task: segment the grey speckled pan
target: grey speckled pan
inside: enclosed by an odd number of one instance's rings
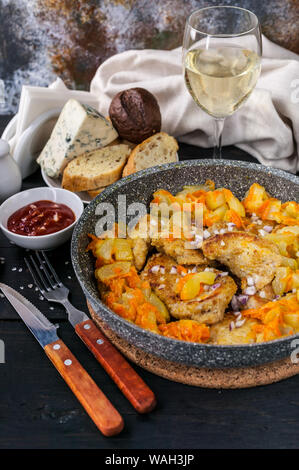
[[[76,274],[86,296],[101,319],[118,335],[142,350],[168,360],[188,365],[211,368],[236,367],[258,365],[285,358],[291,354],[292,349],[291,343],[298,335],[265,343],[235,346],[207,345],[184,342],[161,336],[142,329],[126,321],[114,313],[102,303],[99,297],[94,277],[94,260],[91,254],[84,251],[88,243],[87,233],[94,233],[95,225],[98,219],[94,212],[99,202],[112,202],[117,212],[117,196],[124,193],[127,198],[127,204],[134,202],[150,203],[154,191],[162,188],[174,193],[181,189],[183,185],[192,185],[202,183],[209,179],[215,180],[216,186],[230,188],[241,199],[252,183],[257,182],[264,186],[269,193],[283,201],[292,200],[299,201],[299,178],[285,172],[256,164],[223,160],[195,160],[169,164],[143,171],[123,179],[111,186],[102,193],[86,208],[75,229],[72,240],[72,256],[73,264]]]

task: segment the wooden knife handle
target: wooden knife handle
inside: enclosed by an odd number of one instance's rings
[[[155,396],[151,390],[131,366],[127,361],[90,319],[76,325],[75,329],[77,334],[94,355],[109,375],[136,410],[140,413],[147,413],[154,409],[156,402]]]
[[[121,432],[123,428],[124,424],[122,417],[86,371],[62,341],[58,340],[45,346],[45,352],[84,408],[100,431],[106,436],[112,436]]]

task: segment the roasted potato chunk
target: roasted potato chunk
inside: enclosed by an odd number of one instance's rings
[[[133,259],[133,255],[130,241],[126,239],[115,239],[114,246],[115,261],[132,261]]]
[[[210,327],[210,332],[211,340],[213,344],[225,345],[234,345],[251,343],[255,342],[256,335],[252,327],[258,324],[258,322],[252,319],[246,319],[244,323],[240,327],[236,327],[236,317],[231,314],[226,314],[224,320],[221,322]]]
[[[95,275],[96,279],[97,279],[105,284],[106,284],[112,279],[120,276],[121,275],[129,273],[131,267],[131,263],[129,262],[114,262],[116,263],[109,264],[101,267],[95,270]]]
[[[170,315],[168,310],[165,304],[159,298],[154,292],[151,292],[149,298],[149,302],[156,307],[159,312],[164,319],[166,323],[170,321]]]

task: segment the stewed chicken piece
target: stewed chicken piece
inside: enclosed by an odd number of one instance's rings
[[[215,260],[228,267],[232,273],[241,279],[247,281],[247,285],[257,290],[261,290],[272,281],[276,273],[277,268],[281,265],[282,259],[277,246],[273,243],[263,239],[253,234],[242,232],[230,232],[228,233],[214,235],[203,242],[203,254],[210,260]]]
[[[141,279],[149,281],[151,288],[160,299],[164,302],[172,316],[177,319],[189,319],[194,320],[200,323],[211,324],[217,323],[223,319],[225,311],[237,290],[234,280],[227,274],[212,268],[206,268],[203,266],[183,266],[178,264],[171,258],[165,255],[157,254],[151,257],[147,263],[141,275]]]

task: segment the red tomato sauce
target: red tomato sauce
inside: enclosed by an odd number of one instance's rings
[[[30,236],[42,236],[60,231],[72,224],[75,220],[75,215],[69,207],[65,205],[46,200],[42,200],[40,201],[34,202],[23,207],[11,215],[8,220],[7,225],[8,230],[19,235]]]

